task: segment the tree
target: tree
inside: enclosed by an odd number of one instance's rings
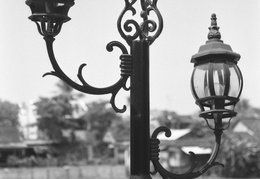
[[[35,103],[36,107],[36,111],[38,115],[37,122],[38,127],[48,138],[49,139],[56,141],[61,141],[65,139],[62,135],[62,129],[64,129],[70,127],[70,122],[72,111],[72,107],[70,103],[69,104],[69,99],[61,95],[50,98],[40,98],[38,102]]]
[[[103,141],[104,136],[107,131],[112,125],[114,123],[117,121],[122,120],[121,116],[117,115],[114,111],[110,106],[110,104],[106,101],[101,101],[97,102],[93,102],[87,105],[88,110],[87,111],[81,118],[84,122],[84,128],[86,129],[88,136],[89,153],[90,153],[94,152],[90,150],[94,150],[96,156],[100,156],[104,154],[107,148],[107,145]]]
[[[83,93],[79,93],[75,92],[75,90],[70,86],[63,81],[61,80],[57,82],[56,87],[58,87],[58,91],[56,92],[58,92],[56,96],[61,95],[66,96],[68,99],[73,100],[77,100],[84,97],[84,94]]]
[[[58,91],[59,89],[58,93],[64,95],[68,96],[72,96],[73,90],[73,88],[65,83],[65,82],[60,80],[56,85],[57,88],[58,86]]]
[[[232,124],[236,124],[238,121],[255,120],[259,120],[260,116],[260,109],[254,107],[250,105],[249,101],[246,99],[242,99],[237,105],[235,109],[238,113],[237,117],[231,121],[231,129],[224,132],[222,139],[223,139],[221,150],[219,157],[219,161],[225,165],[225,167],[217,172],[223,177],[244,178],[260,178],[260,173],[259,169],[260,167],[260,143],[258,137],[260,134],[255,133],[253,137],[247,133],[236,133],[232,132]]]
[[[170,128],[179,129],[184,129],[190,127],[195,121],[190,117],[192,116],[186,115],[179,115],[175,112],[166,110],[162,110],[164,111],[161,111],[160,116],[159,116],[156,118],[160,125],[162,126],[166,126]]]
[[[238,113],[236,118],[239,120],[239,119],[244,118],[252,118],[259,119],[260,117],[260,108],[256,108],[251,105],[249,101],[250,100],[244,99],[243,99],[239,101],[235,108],[235,111]]]
[[[19,106],[16,104],[10,103],[12,102],[4,101],[0,100],[0,125],[6,125],[10,126],[19,127],[18,115],[19,113]]]
[[[237,178],[259,178],[260,176],[260,170],[259,172],[260,164],[260,143],[259,141],[257,142],[243,136],[228,134],[230,135],[225,135],[225,139],[222,144],[222,149],[220,157],[220,161],[226,166],[220,171],[220,175],[224,177]]]
[[[108,149],[107,144],[103,142],[103,137],[114,121],[118,121],[122,118],[116,114],[107,101],[91,102],[93,103],[85,104],[85,110],[79,110],[79,105],[78,103],[82,95],[74,92],[71,87],[67,86],[64,82],[59,82],[57,85],[59,90],[57,94],[53,97],[49,98],[41,98],[35,103],[36,107],[36,111],[38,115],[38,127],[47,137],[53,141],[59,142],[59,148],[57,145],[55,149],[59,155],[68,158],[75,158],[82,159],[86,158],[84,151],[88,151],[88,156],[91,160],[93,155],[97,156],[101,156]],[[79,129],[81,131],[86,130],[86,141],[77,141],[76,137],[76,133]],[[70,136],[66,135],[65,137],[65,132],[69,132]]]
[[[60,81],[56,84],[58,88],[58,93],[54,96],[50,98],[41,98],[35,103],[36,107],[36,111],[38,115],[37,122],[38,127],[48,138],[49,139],[56,141],[72,140],[73,142],[73,133],[70,139],[66,139],[62,134],[63,130],[68,129],[74,129],[78,127],[78,125],[74,115],[74,111],[76,110],[77,106],[75,106],[72,102],[83,96],[78,94],[74,93],[73,88],[72,88],[62,81]]]
[[[60,80],[57,84],[58,90],[54,96],[50,98],[42,97],[35,103],[37,116],[37,124],[38,128],[42,135],[42,138],[55,142],[55,144],[50,147],[48,151],[56,156],[60,164],[70,164],[76,161],[84,159],[85,157],[83,152],[86,148],[82,147],[81,142],[76,139],[75,131],[80,128],[82,128],[80,122],[77,117],[78,111],[79,106],[77,104],[77,100],[83,96],[76,93],[74,93],[73,89]]]

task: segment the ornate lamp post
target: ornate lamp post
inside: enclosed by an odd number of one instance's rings
[[[111,98],[110,103],[116,112],[125,112],[126,106],[122,108],[118,108],[115,103],[115,98],[120,89],[130,90],[130,100],[131,104],[130,115],[131,134],[130,139],[131,161],[131,179],[139,179],[151,178],[151,174],[159,173],[164,178],[194,178],[201,175],[214,165],[220,165],[215,161],[220,145],[221,134],[223,130],[222,119],[235,116],[234,106],[238,102],[242,87],[242,76],[236,64],[240,57],[240,55],[232,51],[229,45],[224,44],[220,39],[220,34],[217,26],[215,14],[212,14],[210,31],[206,45],[201,46],[199,52],[193,56],[191,61],[195,67],[192,77],[191,82],[192,91],[197,104],[200,106],[201,112],[200,116],[208,120],[213,120],[216,127],[211,127],[216,137],[215,147],[207,163],[199,170],[194,172],[196,164],[195,160],[189,171],[183,174],[174,174],[169,172],[163,168],[159,161],[159,145],[160,141],[156,138],[159,132],[165,132],[166,136],[170,136],[170,130],[165,127],[160,127],[155,130],[150,138],[150,127],[149,85],[149,47],[157,38],[161,34],[163,26],[163,19],[157,7],[157,0],[125,0],[125,6],[117,21],[118,30],[120,34],[130,47],[130,53],[122,43],[115,41],[108,43],[107,50],[112,51],[114,47],[121,49],[122,53],[120,57],[121,62],[120,66],[121,72],[119,80],[114,84],[108,87],[102,88],[97,88],[92,86],[87,83],[82,75],[84,64],[79,67],[78,76],[81,84],[75,82],[66,75],[59,66],[55,58],[53,48],[54,37],[59,34],[63,23],[69,21],[68,12],[69,8],[74,5],[74,0],[26,0],[26,4],[31,8],[32,14],[29,18],[36,23],[39,33],[43,36],[46,43],[49,58],[53,67],[54,71],[44,74],[56,76],[78,91],[89,94],[111,94]],[[122,24],[123,18],[128,11],[132,12],[133,16],[137,13],[134,7],[136,2],[140,2],[142,22],[140,24],[136,21],[132,19],[127,20]],[[149,19],[149,14],[152,10],[157,16],[157,23],[153,20]],[[150,160],[154,166],[154,171],[150,171]],[[125,85],[130,76],[130,88]],[[195,154],[191,153],[194,158]]]

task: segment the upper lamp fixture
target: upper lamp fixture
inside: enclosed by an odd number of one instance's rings
[[[126,105],[122,108],[118,108],[115,103],[115,98],[117,94],[121,89],[130,90],[130,162],[130,179],[151,179],[151,175],[158,173],[165,179],[192,179],[200,176],[213,166],[222,164],[215,162],[220,146],[221,136],[224,129],[222,119],[227,118],[231,118],[235,116],[234,106],[239,100],[243,84],[241,72],[236,65],[241,55],[233,52],[230,46],[222,42],[214,13],[211,18],[211,26],[209,30],[208,40],[205,45],[201,46],[198,53],[192,57],[191,62],[195,65],[191,80],[191,88],[197,104],[201,109],[200,117],[205,118],[210,128],[214,130],[215,138],[214,148],[207,162],[198,171],[196,166],[197,162],[195,158],[195,154],[191,152],[194,162],[188,171],[182,174],[175,174],[168,171],[160,164],[159,154],[160,150],[158,134],[165,131],[165,135],[169,137],[171,134],[171,130],[164,126],[157,128],[150,136],[150,115],[149,58],[149,48],[162,32],[163,26],[163,19],[157,7],[157,0],[125,0],[125,6],[117,21],[117,28],[121,36],[129,46],[129,49],[123,44],[117,41],[113,41],[107,44],[107,51],[111,52],[115,46],[120,49],[122,53],[119,58],[121,62],[120,65],[121,73],[118,81],[110,86],[102,88],[97,88],[92,86],[84,79],[82,71],[85,64],[81,65],[78,70],[79,83],[72,80],[62,71],[54,55],[53,44],[55,36],[59,34],[63,23],[69,21],[68,12],[70,7],[74,5],[74,0],[26,0],[26,4],[31,7],[32,15],[28,18],[36,23],[39,33],[43,36],[46,43],[47,50],[53,69],[54,70],[44,75],[53,75],[59,78],[75,89],[83,93],[100,95],[105,94],[111,94],[110,102],[113,108],[117,112],[126,112]],[[134,20],[139,18],[127,19],[123,16],[131,14],[135,17],[136,11],[135,2],[140,2],[141,6],[141,23]],[[215,126],[213,127],[209,125],[208,119],[213,119]],[[152,11],[155,20],[150,19],[149,15]],[[153,163],[154,171],[150,170],[150,161]],[[130,78],[130,87],[127,87],[127,82]]]
[[[56,36],[60,31],[63,23],[69,21],[71,17],[68,17],[68,12],[70,8],[70,7],[74,5],[74,0],[26,0],[26,4],[31,8],[32,14],[29,18],[37,24],[39,32],[43,35],[51,35]]]
[[[243,84],[242,75],[237,65],[238,60],[240,59],[240,55],[232,51],[231,47],[228,45],[223,43],[221,39],[221,35],[219,31],[216,20],[216,14],[212,14],[211,21],[211,25],[209,28],[208,40],[205,45],[201,46],[198,53],[192,56],[191,62],[194,63],[194,69],[191,80],[191,86],[192,92],[197,104],[201,109],[200,117],[207,119],[215,119],[215,124],[224,118],[230,118],[230,119],[236,115],[234,108],[239,99],[242,90]]]

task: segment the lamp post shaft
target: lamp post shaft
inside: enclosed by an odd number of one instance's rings
[[[131,49],[132,57],[132,65],[131,88],[131,93],[130,97],[131,103],[131,112],[130,110],[131,122],[130,150],[131,158],[130,166],[131,174],[130,179],[138,178],[143,179],[150,179],[150,139],[150,117],[149,84],[149,45],[147,41],[143,40],[133,41],[133,45]]]

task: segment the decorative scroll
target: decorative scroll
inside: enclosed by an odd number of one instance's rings
[[[132,56],[128,52],[126,48],[122,43],[115,41],[112,42],[107,45],[107,50],[111,52],[115,46],[122,51],[122,55],[120,57],[121,62],[120,66],[121,70],[121,77],[114,85],[104,88],[98,88],[94,87],[87,83],[82,74],[84,67],[87,65],[85,64],[80,65],[78,72],[78,78],[81,84],[79,84],[70,79],[62,70],[59,66],[54,55],[53,48],[54,37],[60,33],[62,25],[66,21],[57,21],[57,14],[47,14],[46,15],[38,14],[36,18],[35,13],[33,21],[36,23],[39,33],[45,38],[49,58],[53,67],[54,71],[45,74],[44,76],[49,75],[53,75],[59,78],[65,82],[73,88],[84,93],[93,94],[107,94],[111,93],[111,97],[110,102],[112,106],[116,112],[123,112],[127,109],[125,105],[121,109],[116,106],[115,101],[116,96],[121,88],[125,90],[129,90],[126,84],[128,77],[131,76],[132,70]],[[123,18],[128,11],[132,12],[133,17],[136,13],[136,9],[133,7],[137,0],[125,0],[125,6],[123,10],[118,19],[118,23],[117,24],[119,33],[126,41],[131,48],[133,41],[139,38],[142,40],[148,40],[149,45],[153,43],[157,37],[161,34],[163,26],[163,20],[161,15],[157,7],[157,0],[140,0],[141,6],[141,17],[143,21],[139,25],[139,23],[132,19],[126,20],[122,25]],[[148,18],[151,11],[155,13],[157,17],[157,22]]]
[[[218,162],[215,162],[220,146],[220,143],[222,132],[221,130],[215,130],[214,134],[215,134],[216,137],[215,144],[213,151],[209,159],[205,165],[199,170],[195,172],[194,171],[195,168],[197,164],[196,155],[192,152],[190,152],[192,159],[193,163],[188,171],[182,174],[175,174],[168,171],[160,164],[159,159],[159,151],[160,153],[159,145],[160,141],[157,137],[160,132],[165,132],[165,137],[169,137],[171,136],[171,132],[169,128],[167,127],[162,126],[158,128],[153,132],[153,133],[150,140],[151,144],[151,160],[154,166],[154,171],[151,172],[152,176],[158,173],[165,179],[192,179],[200,176],[204,173],[210,168],[217,165],[224,167],[224,165]]]
[[[53,48],[53,42],[55,39],[51,36],[45,36],[44,38],[46,42],[49,58],[53,67],[54,71],[45,74],[44,76],[49,75],[53,75],[59,78],[65,82],[73,88],[84,93],[91,94],[107,94],[111,93],[111,97],[110,102],[113,108],[116,112],[118,112],[122,113],[126,111],[126,106],[124,106],[120,109],[116,106],[115,102],[115,98],[117,94],[122,87],[125,91],[131,89],[126,86],[127,79],[131,76],[132,68],[132,56],[128,54],[128,52],[124,45],[119,42],[115,41],[110,42],[107,46],[107,50],[111,52],[111,50],[112,52],[114,47],[118,47],[122,52],[122,54],[120,57],[121,63],[120,68],[121,66],[121,78],[113,85],[108,87],[102,88],[97,88],[92,86],[87,83],[82,74],[83,69],[86,65],[87,64],[83,64],[79,67],[78,72],[78,78],[82,84],[79,84],[70,79],[62,70],[59,66],[54,55]]]
[[[125,39],[129,46],[132,46],[132,42],[138,38],[142,39],[146,39],[150,43],[148,44],[152,44],[155,40],[161,33],[163,28],[163,20],[161,15],[157,7],[157,0],[141,0],[141,5],[142,9],[141,16],[143,20],[143,22],[139,24],[138,22],[132,19],[130,19],[126,20],[123,25],[122,23],[124,15],[125,17],[126,12],[130,11],[132,14],[132,16],[136,15],[136,9],[133,7],[137,0],[125,0],[125,6],[123,10],[118,19],[117,25],[120,35]],[[148,19],[149,15],[151,11],[155,12],[156,15],[158,19],[158,24],[153,20]]]

